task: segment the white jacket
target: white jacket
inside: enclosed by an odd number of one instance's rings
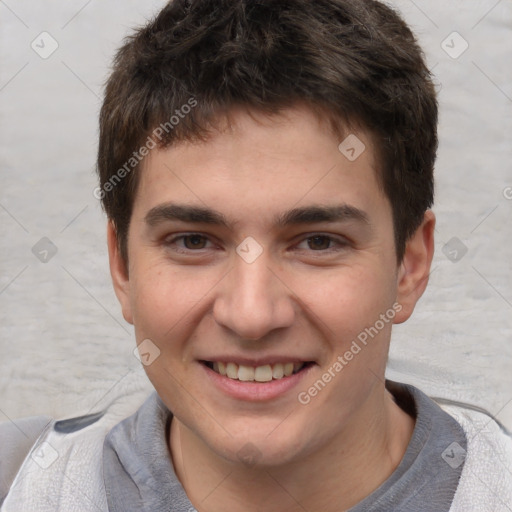
[[[108,512],[102,468],[103,441],[111,428],[138,408],[126,404],[126,397],[125,404],[121,401],[108,408],[106,412],[68,421],[58,422],[39,417],[31,420],[34,428],[42,430],[18,469],[19,463],[15,468],[3,465],[0,475],[5,481],[0,483],[7,490],[11,481],[10,489],[1,507],[0,512]],[[460,423],[467,436],[467,452],[458,488],[449,512],[510,512],[512,508],[512,440],[490,416],[480,411],[453,404],[439,403],[441,407]],[[74,432],[64,433],[55,430],[66,430],[66,424],[86,425]],[[2,444],[12,442],[8,435],[2,434]]]

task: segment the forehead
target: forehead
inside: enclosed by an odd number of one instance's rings
[[[159,204],[171,201],[215,208],[234,220],[241,215],[256,215],[252,221],[274,218],[282,211],[309,203],[330,205],[345,203],[361,209],[371,209],[376,201],[386,202],[378,184],[374,144],[369,134],[364,131],[333,130],[331,122],[309,108],[297,107],[272,116],[240,109],[231,111],[229,116],[219,121],[206,141],[182,141],[164,149],[153,149],[143,162],[134,208],[140,215]]]

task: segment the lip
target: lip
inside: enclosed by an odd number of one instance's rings
[[[259,402],[273,400],[288,393],[299,384],[302,380],[316,365],[316,363],[307,366],[298,372],[287,377],[267,382],[246,382],[228,378],[217,373],[204,364],[199,362],[207,378],[213,383],[214,387],[229,397],[250,402]],[[275,364],[266,362],[261,363],[259,360],[257,365],[270,364]],[[237,359],[236,361],[244,364],[242,359]],[[250,361],[250,365],[255,366],[254,361]],[[225,362],[235,362],[235,360],[228,361]],[[293,362],[289,358],[288,362]],[[221,362],[226,360],[219,359]],[[267,359],[262,361],[270,361]]]
[[[291,357],[290,355],[285,355],[262,357],[257,358],[237,357],[227,355],[225,356],[206,357],[199,359],[202,361],[215,362],[234,363],[238,365],[252,366],[253,367],[268,365],[273,365],[279,363],[301,363],[314,362],[314,358],[308,359]]]

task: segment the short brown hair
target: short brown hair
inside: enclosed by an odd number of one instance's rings
[[[100,179],[99,197],[109,218],[114,223],[122,257],[127,261],[127,239],[133,204],[138,182],[141,153],[155,145],[162,147],[184,140],[205,140],[210,125],[237,105],[271,114],[304,102],[329,116],[332,123],[358,123],[373,135],[379,158],[379,181],[392,206],[397,258],[400,263],[408,239],[421,223],[425,212],[433,204],[433,170],[437,147],[437,103],[435,90],[421,50],[408,26],[392,8],[372,0],[175,0],[167,4],[153,20],[127,38],[115,57],[113,71],[108,80],[100,116],[100,134],[97,166]]]

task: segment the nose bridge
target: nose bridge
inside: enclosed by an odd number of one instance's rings
[[[294,310],[291,295],[275,275],[270,266],[270,262],[266,255],[262,255],[255,260],[249,263],[241,257],[236,257],[233,269],[224,281],[214,306],[214,315],[217,322],[235,332],[238,336],[248,339],[258,339],[274,329],[288,326],[293,322]]]

